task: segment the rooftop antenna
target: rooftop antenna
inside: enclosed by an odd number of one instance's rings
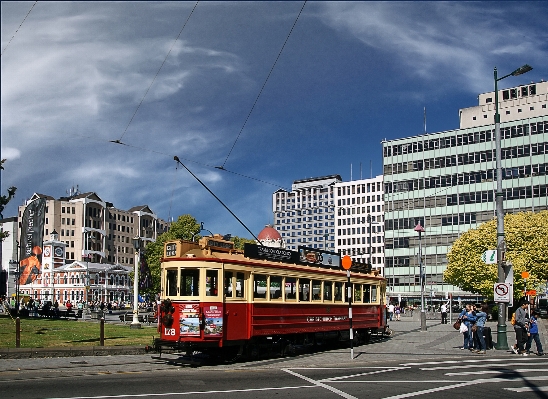
[[[372,178],[372,160],[370,160],[370,178]]]
[[[360,180],[364,179],[363,178],[362,173],[362,162],[360,162]]]
[[[426,123],[426,107],[424,107],[424,134],[427,134]]]
[[[350,165],[350,181],[352,181],[353,180],[352,175],[352,162]]]

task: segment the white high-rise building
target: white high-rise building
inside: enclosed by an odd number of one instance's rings
[[[292,250],[298,250],[298,246],[305,246],[332,251],[335,251],[335,231],[334,208],[335,184],[343,181],[339,175],[332,175],[321,177],[298,180],[293,182],[291,191],[280,189],[273,193],[272,202],[272,209],[274,216],[274,227],[281,235],[286,244],[286,248]]]
[[[375,178],[335,183],[335,202],[336,206],[335,217],[335,235],[336,239],[335,248],[342,255],[348,255],[358,262],[363,263],[369,263],[384,275],[384,219],[383,176],[379,175]]]

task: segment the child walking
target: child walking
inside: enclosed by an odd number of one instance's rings
[[[528,338],[525,350],[529,355],[532,344],[533,339],[536,345],[537,351],[537,355],[541,356],[544,355],[542,346],[538,331],[538,325],[537,321],[540,314],[536,309],[532,314],[532,316],[530,319],[530,325],[529,329]]]

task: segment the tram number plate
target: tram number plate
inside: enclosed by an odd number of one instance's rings
[[[173,336],[177,335],[175,333],[175,329],[172,328],[172,329],[165,328],[164,331],[164,335],[169,336]]]

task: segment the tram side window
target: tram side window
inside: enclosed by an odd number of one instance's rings
[[[236,274],[236,297],[240,298],[244,298],[245,288],[244,284],[245,282],[245,278],[244,273],[238,272]]]
[[[166,296],[170,297],[171,296],[177,296],[177,270],[167,270],[166,273]]]
[[[283,278],[280,276],[270,276],[270,298],[274,300],[280,299],[282,298],[282,294]]]
[[[180,274],[180,296],[199,296],[199,269],[181,269]]]
[[[216,270],[206,270],[206,296],[217,296],[218,294],[218,271]]]
[[[322,282],[318,280],[312,280],[312,299],[316,301],[321,301],[322,299],[322,289],[321,291]]]
[[[360,284],[354,284],[354,297],[353,301],[356,303],[361,303],[362,301],[362,285]]]
[[[309,301],[310,299],[310,280],[304,279],[299,279],[299,301]]]
[[[332,289],[332,282],[326,282],[328,281],[324,282],[324,300],[328,301],[332,301],[333,296],[331,295],[333,294]]]
[[[296,278],[292,277],[286,277],[285,280],[285,297],[286,301],[295,301],[296,299]]]
[[[371,301],[372,303],[377,302],[377,287],[376,285],[372,285],[371,288]]]
[[[266,275],[259,274],[255,274],[253,277],[253,298],[256,299],[265,299],[266,297],[267,283],[267,279]]]
[[[335,286],[334,295],[335,301],[340,302],[344,300],[344,283],[340,282],[335,282]]]
[[[233,297],[235,292],[234,293],[232,282],[233,284],[233,272],[228,271],[224,271],[224,293],[227,298],[229,298]]]
[[[371,301],[371,286],[367,284],[365,285],[363,285],[363,302],[366,303],[370,303]]]

